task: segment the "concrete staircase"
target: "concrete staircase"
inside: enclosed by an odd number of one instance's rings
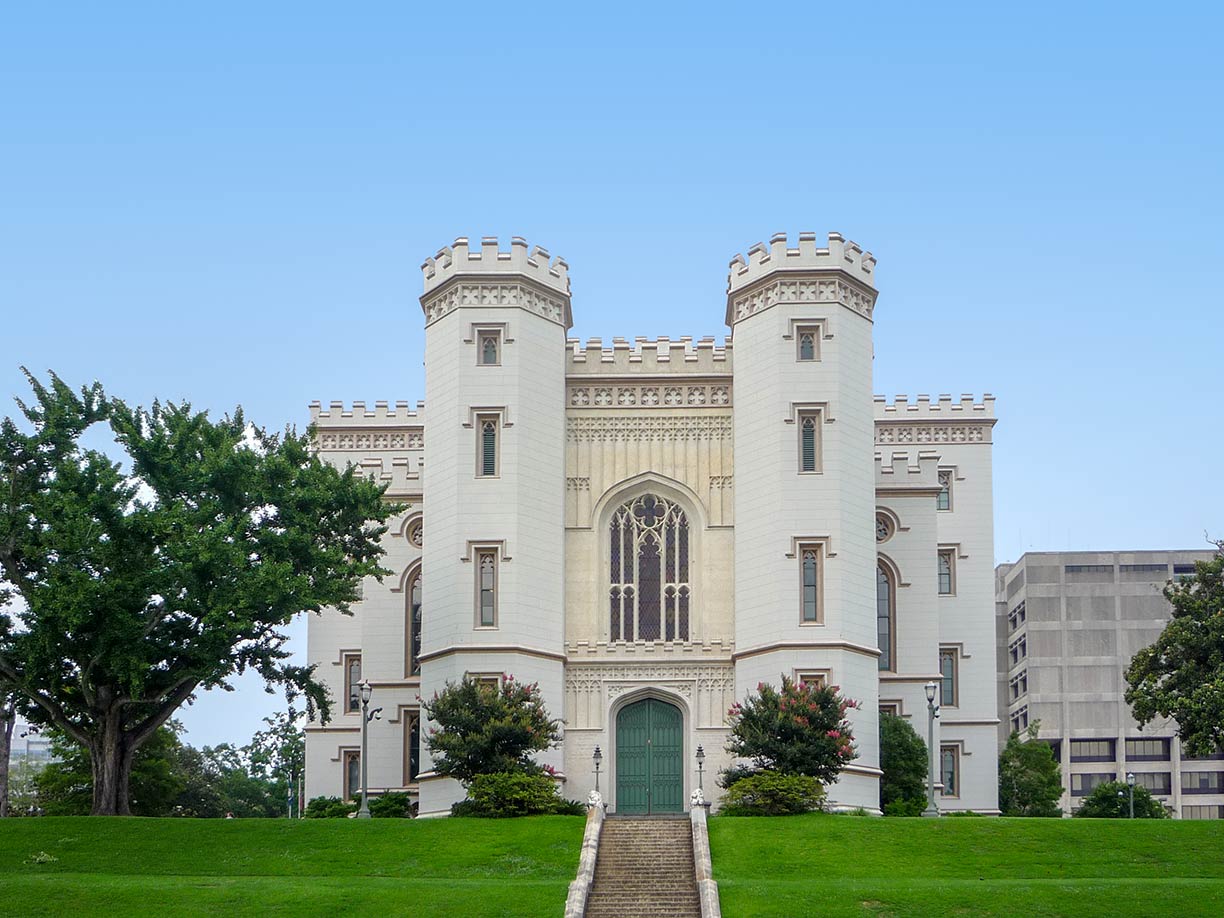
[[[585,912],[585,918],[701,918],[700,903],[695,879],[691,825],[688,816],[636,818],[611,816],[605,820],[600,838],[593,883]]]

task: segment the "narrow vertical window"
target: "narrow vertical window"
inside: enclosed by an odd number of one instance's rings
[[[938,590],[940,595],[952,595],[954,591],[954,559],[952,550],[941,550],[938,554]]]
[[[478,622],[480,627],[496,627],[497,605],[497,566],[495,550],[482,550],[478,552],[477,563],[478,585]]]
[[[418,713],[407,716],[406,728],[405,773],[405,784],[415,784],[419,775],[420,755],[420,719]]]
[[[500,348],[499,335],[494,332],[482,332],[479,337],[479,365],[498,365],[500,361]]]
[[[816,359],[816,336],[814,331],[810,329],[800,329],[798,336],[798,359],[801,361],[812,361]]]
[[[343,657],[343,665],[345,684],[345,711],[351,713],[358,712],[360,708],[360,684],[362,677],[361,654],[350,654]]]
[[[817,416],[812,414],[805,414],[800,417],[800,472],[818,472],[818,437]]]
[[[957,706],[957,655],[955,649],[943,648],[940,652],[940,668],[941,678],[940,701],[941,706],[952,707]]]
[[[408,594],[407,625],[407,663],[406,674],[410,677],[420,675],[421,668],[420,659],[422,632],[422,578],[419,571],[413,578]]]
[[[894,668],[893,658],[894,614],[894,585],[889,572],[883,564],[877,564],[877,636],[880,653],[878,660],[878,669],[890,671]]]
[[[954,797],[959,796],[959,758],[957,746],[941,746],[941,775],[943,786],[941,795],[947,797]]]
[[[951,494],[953,473],[951,469],[938,470],[938,481],[940,489],[937,498],[937,510],[943,511],[947,511],[951,510],[952,502]]]
[[[498,441],[498,418],[489,416],[481,416],[478,420],[479,447],[478,462],[478,477],[496,477],[498,473],[498,460],[499,456]]]
[[[817,623],[819,619],[818,597],[819,593],[818,588],[819,565],[818,550],[811,548],[802,551],[802,622],[807,623]]]
[[[343,757],[343,779],[344,797],[345,801],[354,799],[360,794],[360,753],[356,751],[345,751]]]

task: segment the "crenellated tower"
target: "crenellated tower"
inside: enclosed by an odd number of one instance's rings
[[[508,672],[520,681],[539,683],[550,712],[562,711],[564,644],[564,411],[566,331],[572,323],[567,263],[515,236],[507,253],[500,250],[497,239],[485,237],[475,249],[462,237],[423,263],[424,287],[426,400],[430,413],[424,517],[421,697],[428,698],[446,682],[470,674],[493,680]],[[424,749],[420,814],[443,814],[464,792],[456,782],[432,776]],[[541,763],[561,767],[560,750],[540,755]]]
[[[830,800],[842,807],[878,808],[878,711],[880,654],[877,636],[872,364],[872,314],[876,299],[873,256],[834,232],[820,248],[814,233],[801,233],[796,248],[789,248],[784,233],[732,260],[728,279],[726,320],[733,330],[735,358],[735,625],[737,697],[742,697],[760,682],[777,683],[780,674],[835,684],[863,705],[852,717],[859,756],[830,791]]]

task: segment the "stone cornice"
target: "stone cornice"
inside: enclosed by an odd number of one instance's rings
[[[398,430],[378,429],[351,429],[323,430],[316,434],[316,448],[325,451],[358,451],[381,450],[423,450],[424,427],[418,426]]]

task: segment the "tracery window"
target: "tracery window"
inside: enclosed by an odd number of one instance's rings
[[[479,627],[486,628],[497,627],[497,565],[496,552],[492,550],[482,550],[477,553],[477,594],[478,600],[477,619]]]
[[[482,365],[497,365],[500,363],[499,356],[499,335],[495,332],[485,332],[480,335],[479,343],[480,351],[480,356],[479,363]]]
[[[421,671],[420,658],[422,629],[422,579],[420,571],[413,576],[408,593],[407,624],[407,664],[406,675],[411,676],[419,676]]]
[[[952,496],[951,496],[953,473],[952,469],[940,469],[938,473],[939,492],[937,496],[937,510],[944,511],[951,510],[951,506]]]
[[[881,670],[893,670],[892,652],[894,628],[894,586],[891,576],[883,564],[877,564],[877,632],[880,654],[877,667]]]
[[[688,641],[690,636],[690,608],[692,585],[690,579],[690,531],[687,516],[678,504],[653,494],[645,494],[623,504],[613,514],[610,525],[610,639],[614,641]]]
[[[816,623],[820,619],[818,603],[819,590],[818,586],[819,556],[816,548],[807,548],[802,551],[801,559],[802,583],[802,611],[801,620],[805,623]]]

